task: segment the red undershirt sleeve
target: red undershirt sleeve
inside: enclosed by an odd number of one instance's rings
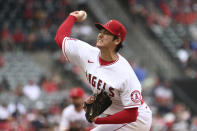
[[[76,21],[77,20],[75,16],[69,15],[66,19],[60,26],[57,31],[55,38],[55,41],[60,48],[62,48],[62,44],[64,37],[69,37],[73,26]]]
[[[97,118],[95,122],[95,124],[119,124],[128,123],[135,122],[137,120],[138,112],[138,108],[128,108],[130,109],[125,109],[119,112],[109,116],[105,117]]]

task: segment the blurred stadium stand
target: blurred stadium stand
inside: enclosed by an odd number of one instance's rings
[[[41,68],[38,64],[33,62],[28,54],[29,53],[23,52],[7,52],[5,53],[4,54],[5,60],[6,62],[4,66],[0,68],[2,69],[0,71],[0,76],[3,76],[8,80],[10,84],[10,88],[12,89],[16,88],[15,87],[18,83],[19,82],[24,85],[24,83],[25,85],[30,78],[36,82],[40,81],[39,80],[39,76],[40,76],[46,72],[44,68]],[[1,77],[1,81],[3,77]]]
[[[71,11],[83,9],[88,12],[88,19],[83,23],[75,25],[72,31],[72,36],[94,45],[98,32],[94,26],[95,21],[104,23],[110,19],[117,19],[123,23],[127,29],[127,35],[123,50],[121,50],[121,54],[127,58],[137,75],[143,87],[145,100],[151,107],[153,114],[153,122],[152,131],[182,131],[184,130],[197,131],[197,107],[195,91],[197,86],[197,39],[196,34],[197,2],[194,0],[185,0],[181,1],[175,0],[147,0],[127,0],[123,1],[119,0],[45,0],[0,0],[0,130],[12,129],[17,130],[38,130],[42,129],[49,130],[58,130],[58,125],[62,109],[69,104],[68,91],[74,87],[79,86],[85,89],[88,96],[91,92],[79,68],[69,63],[63,55],[54,41],[55,34],[58,27],[65,18]],[[27,95],[29,93],[39,97],[34,100]],[[31,90],[26,95],[24,89],[29,86]],[[30,84],[29,80],[34,81],[34,85]]]

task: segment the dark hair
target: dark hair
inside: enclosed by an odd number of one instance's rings
[[[117,52],[122,48],[123,48],[122,42],[121,42],[116,46],[115,51],[116,52]],[[113,40],[118,39],[118,37],[116,36],[114,36]]]

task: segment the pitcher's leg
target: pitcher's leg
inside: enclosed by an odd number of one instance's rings
[[[132,123],[128,124],[125,126],[119,129],[118,131],[149,131],[151,127],[152,121],[152,112],[150,111],[151,112],[147,112],[139,113],[139,115],[137,121]]]
[[[99,125],[90,131],[115,131],[126,125],[127,124],[107,124],[105,125]]]

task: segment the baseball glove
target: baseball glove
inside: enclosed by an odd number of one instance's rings
[[[100,90],[102,91],[98,94],[94,94],[95,99],[93,103],[91,104],[87,104],[85,101],[84,106],[84,107],[86,111],[86,114],[85,114],[87,121],[92,122],[93,119],[97,116],[98,116],[106,110],[112,103],[111,99],[110,98],[107,93],[107,92],[104,91],[104,90]]]

